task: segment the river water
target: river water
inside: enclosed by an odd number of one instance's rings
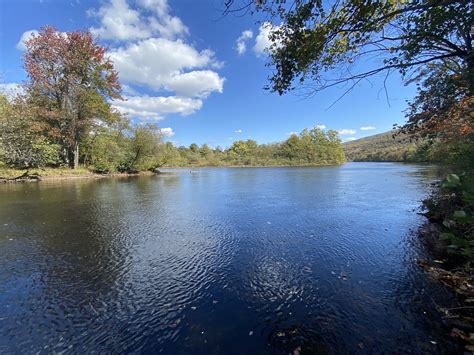
[[[191,172],[185,169],[161,176],[60,181],[0,186],[0,353],[11,352],[121,353],[128,352],[179,354],[233,354],[290,353],[296,349],[303,353],[399,352],[432,353],[456,350],[434,310],[434,303],[449,298],[447,292],[420,271],[413,260],[424,255],[412,232],[423,223],[423,217],[415,213],[435,176],[433,167],[390,163],[351,163],[338,167],[302,168],[205,168]]]

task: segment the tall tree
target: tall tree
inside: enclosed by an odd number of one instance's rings
[[[121,99],[120,93],[121,89],[117,74],[110,59],[106,55],[106,49],[95,42],[90,32],[77,31],[64,33],[58,31],[52,27],[45,27],[37,34],[25,42],[26,50],[24,57],[28,80],[25,86],[30,102],[36,109],[36,114],[45,131],[60,144],[64,161],[72,168],[77,168],[79,161],[79,148],[82,141],[87,136],[94,125],[100,125],[102,121],[109,121],[116,117],[112,113],[108,99]]]

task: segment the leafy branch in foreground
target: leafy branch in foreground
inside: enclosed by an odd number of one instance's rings
[[[407,114],[408,122],[402,126],[402,132],[445,139],[448,130],[452,133],[449,141],[461,139],[471,143],[474,132],[473,118],[474,70],[473,30],[474,18],[474,7],[471,0],[420,0],[402,1],[394,0],[374,1],[340,0],[325,3],[321,0],[288,0],[249,1],[226,0],[224,13],[247,9],[252,9],[269,15],[270,21],[264,24],[270,28],[269,67],[273,69],[267,89],[282,95],[298,88],[311,95],[321,90],[335,86],[343,86],[343,96],[360,82],[378,74],[385,75],[384,84],[389,74],[398,70],[408,84],[415,82],[418,86],[418,94],[409,104]]]
[[[350,81],[354,83],[384,71],[398,70],[405,75],[429,63],[442,63],[450,59],[454,60],[459,66],[445,65],[449,70],[462,76],[471,93],[474,87],[473,78],[474,62],[472,46],[472,38],[473,10],[471,1],[466,0],[394,1],[366,1],[344,0],[332,2],[324,2],[320,0],[272,1],[246,1],[243,5],[268,14],[272,21],[270,38],[273,42],[269,49],[270,59],[269,66],[275,70],[270,79],[269,89],[283,94],[294,89],[293,82],[306,83],[315,91]],[[367,70],[351,72],[359,59],[371,60],[373,67]],[[225,3],[227,12],[243,7],[236,4],[236,0],[230,0]],[[338,76],[329,76],[337,69]]]

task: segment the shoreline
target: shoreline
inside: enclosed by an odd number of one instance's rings
[[[37,182],[55,181],[70,180],[91,180],[109,178],[123,178],[145,176],[172,175],[172,172],[156,172],[142,171],[144,172],[132,173],[120,173],[100,174],[91,172],[87,173],[65,174],[60,174],[44,175],[33,173],[23,177],[21,173],[16,177],[8,177],[0,176],[0,184],[24,183]]]
[[[127,177],[150,176],[159,175],[172,175],[177,173],[172,171],[166,171],[170,169],[182,170],[212,168],[301,168],[339,167],[348,163],[355,163],[350,160],[340,164],[298,165],[237,165],[215,166],[211,165],[201,166],[171,166],[163,167],[156,172],[146,171],[142,171],[134,173],[109,173],[105,174],[95,173],[83,168],[76,170],[63,169],[59,168],[39,169],[22,170],[12,169],[0,169],[0,184],[21,183],[29,182],[54,181],[82,179],[124,178]],[[419,163],[387,162],[373,162],[376,163],[389,163],[412,164],[421,164]],[[28,172],[28,175],[23,177],[21,176]]]

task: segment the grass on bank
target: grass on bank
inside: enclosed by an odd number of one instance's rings
[[[38,175],[42,177],[65,177],[86,176],[90,176],[94,174],[93,172],[86,168],[82,167],[75,169],[70,169],[66,167],[58,168],[43,168],[23,169],[19,169],[4,167],[0,167],[0,179],[12,179],[20,176],[27,172],[31,175]]]

